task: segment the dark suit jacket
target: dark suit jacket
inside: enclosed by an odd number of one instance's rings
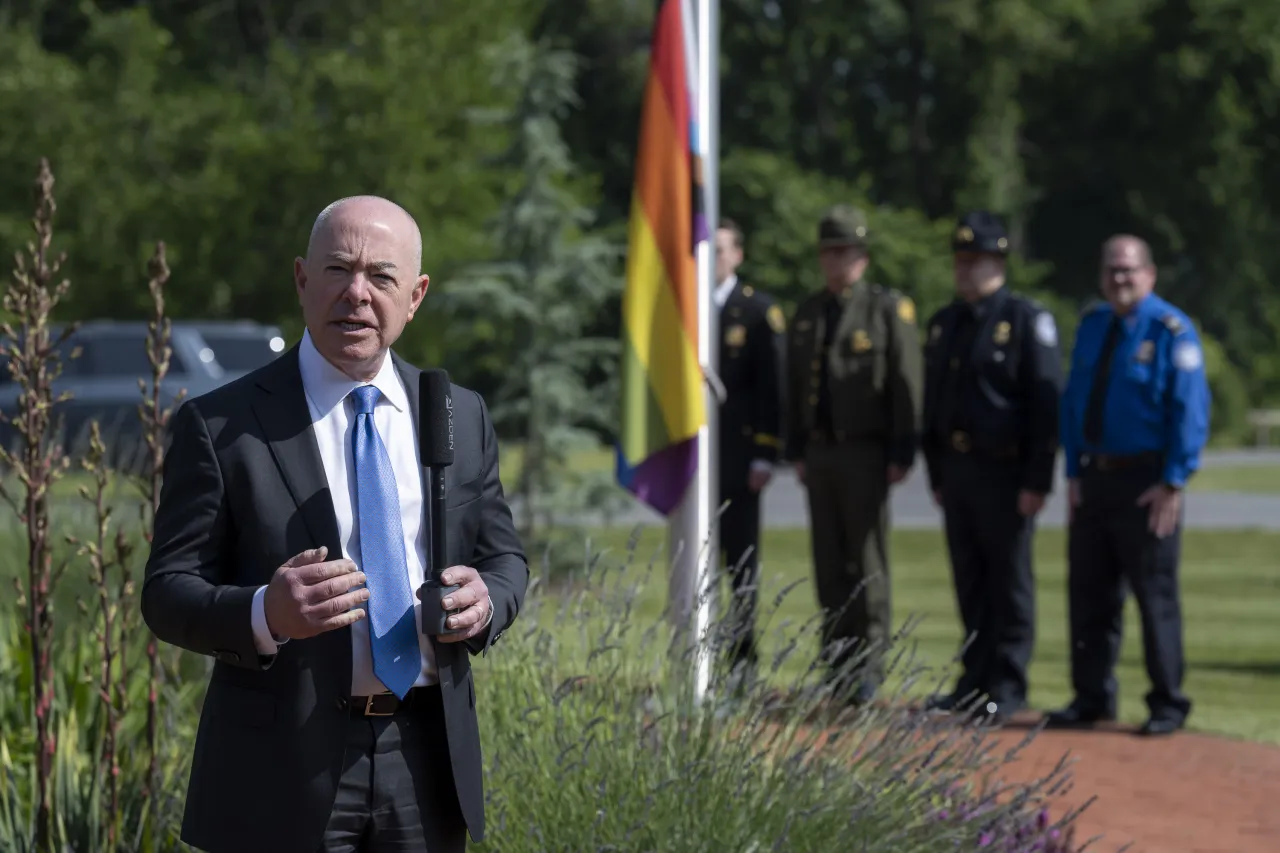
[[[324,545],[331,556],[343,554],[337,524],[302,385],[296,347],[271,364],[206,395],[188,401],[175,412],[153,542],[142,592],[143,618],[161,640],[216,659],[203,708],[193,758],[181,838],[208,851],[314,853],[330,815],[342,766],[351,692],[352,644],[349,627],[286,643],[270,658],[257,654],[251,626],[251,598],[283,562],[299,552]],[[472,565],[482,574],[493,601],[493,618],[486,632],[465,643],[435,643],[450,752],[433,771],[452,772],[469,835],[479,842],[484,832],[481,752],[469,653],[483,655],[512,623],[523,602],[529,576],[527,563],[499,482],[497,440],[481,396],[455,385],[452,391],[456,462],[446,470],[449,563]],[[418,370],[391,354],[406,387],[415,424],[419,416]]]
[[[721,500],[738,497],[747,491],[750,466],[756,459],[775,463],[782,448],[783,394],[782,390],[784,337],[785,328],[781,310],[770,297],[739,281],[721,309],[719,374],[728,395],[719,412],[719,475]]]

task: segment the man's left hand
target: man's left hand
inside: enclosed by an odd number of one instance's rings
[[[767,465],[757,465],[753,464],[750,469],[748,477],[748,487],[754,493],[760,493],[772,478],[772,467]]]
[[[909,468],[902,466],[892,464],[888,466],[887,475],[889,485],[897,485],[905,480],[909,472]]]
[[[1018,499],[1018,511],[1023,517],[1030,518],[1035,517],[1044,507],[1047,495],[1023,489],[1019,492]]]
[[[1171,488],[1163,483],[1158,483],[1145,491],[1136,502],[1140,506],[1149,506],[1149,530],[1159,538],[1164,538],[1172,534],[1177,526],[1180,511],[1181,491]]]
[[[485,583],[477,570],[469,566],[451,566],[443,573],[443,580],[446,585],[459,585],[458,589],[443,600],[444,610],[451,611],[446,623],[451,632],[437,637],[439,642],[460,642],[471,638],[483,632],[491,616],[489,594]],[[419,599],[423,595],[420,588]]]

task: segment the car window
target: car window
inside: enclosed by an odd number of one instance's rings
[[[224,369],[231,372],[250,371],[269,363],[279,356],[280,351],[272,346],[273,342],[282,349],[283,340],[278,337],[273,339],[262,336],[232,335],[204,332],[203,336],[206,342],[214,351],[217,360]]]
[[[152,376],[152,367],[148,356],[145,337],[95,336],[84,342],[84,349],[80,359],[85,372],[78,375],[107,376],[126,376],[132,378],[146,378]],[[178,375],[186,372],[186,367],[179,353],[175,351],[171,355],[169,375]]]

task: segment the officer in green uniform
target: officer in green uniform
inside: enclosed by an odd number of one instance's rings
[[[891,634],[888,524],[890,487],[905,479],[915,460],[922,409],[922,357],[914,304],[906,295],[863,280],[868,261],[869,231],[862,212],[841,204],[829,210],[818,225],[819,258],[826,286],[798,307],[788,330],[786,355],[787,457],[807,491],[816,586],[824,614],[822,655],[832,685],[842,697],[861,703],[871,699],[884,677],[883,652]]]

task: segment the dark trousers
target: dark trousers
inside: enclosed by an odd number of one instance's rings
[[[438,687],[426,688],[421,701],[390,716],[352,717],[348,725],[344,766],[331,816],[318,853],[460,853],[466,848],[466,829],[456,795],[449,758],[442,701]]]
[[[963,670],[955,690],[956,699],[965,700],[984,694],[997,703],[1018,708],[1026,702],[1028,686],[1027,671],[1035,640],[1035,593],[1031,549],[1035,521],[1018,513],[1020,474],[1015,462],[952,452],[946,457],[942,488],[946,538],[966,644],[961,657]]]
[[[758,659],[754,635],[754,630],[759,594],[760,495],[744,485],[726,494],[722,490],[721,501],[729,501],[719,519],[719,546],[730,580],[732,591],[726,622],[728,654],[732,665],[744,664],[754,666]]]
[[[1184,664],[1178,572],[1180,556],[1181,521],[1171,536],[1159,540],[1148,528],[1149,507],[1136,505],[1140,494],[1160,480],[1160,471],[1150,467],[1104,472],[1085,469],[1081,477],[1082,503],[1075,510],[1069,533],[1069,566],[1068,583],[1072,679],[1077,709],[1111,715],[1116,713],[1118,688],[1114,671],[1121,647],[1124,605],[1129,587],[1135,594],[1141,618],[1145,664],[1151,687],[1145,698],[1152,717],[1180,722],[1190,713],[1191,702],[1182,691]]]
[[[889,565],[889,494],[886,447],[874,442],[842,444],[811,443],[807,450],[805,462],[806,488],[810,515],[811,541],[818,600],[824,614],[821,655],[833,676],[878,686],[884,680],[884,652],[892,634]]]

